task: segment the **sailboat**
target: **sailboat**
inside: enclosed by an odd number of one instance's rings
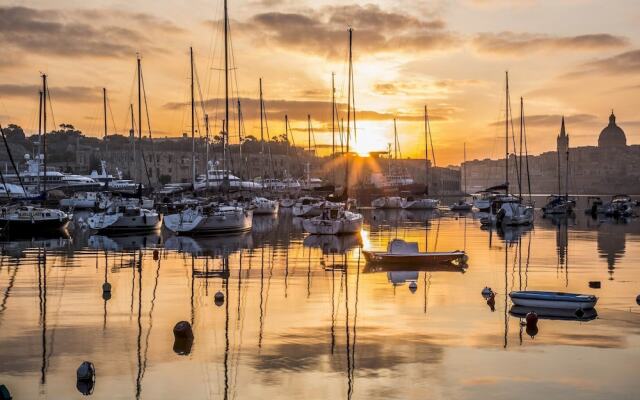
[[[189,207],[177,213],[164,216],[164,224],[167,229],[178,234],[212,234],[247,231],[252,229],[253,215],[252,211],[239,206],[220,203],[211,203],[207,205],[198,205],[194,207]],[[223,166],[224,176],[219,188],[223,192],[229,191],[229,174],[226,157],[228,144],[229,110],[229,38],[229,23],[227,5],[228,1],[224,0],[224,37],[225,109],[225,118],[222,131],[223,151]],[[193,54],[191,50],[191,97],[192,119],[194,119],[195,110],[194,91],[194,71]]]
[[[561,130],[558,140],[557,159],[557,165],[558,169],[557,173],[558,183],[558,194],[549,196],[547,200],[547,204],[542,208],[544,215],[564,215],[571,214],[575,206],[575,201],[569,199],[568,194],[569,170],[569,153],[568,142],[569,138],[566,134],[564,117],[562,117]],[[564,196],[561,193],[561,150],[560,145],[564,146],[566,151],[565,192]]]
[[[429,140],[431,140],[431,132],[427,107],[425,104],[424,111],[424,126],[425,148],[425,196],[421,198],[414,198],[410,196],[403,200],[401,207],[404,209],[415,209],[432,210],[437,209],[440,205],[440,201],[436,199],[428,198],[429,192],[429,181],[430,176],[429,171],[430,167],[429,162]],[[432,146],[432,152],[433,150],[433,144]]]
[[[509,132],[510,112],[511,108],[510,103],[508,73],[506,71],[505,110],[505,184],[504,186],[505,194],[496,197],[492,202],[488,215],[480,219],[482,225],[511,226],[529,225],[533,223],[534,215],[534,210],[532,206],[522,204],[522,197],[509,194]],[[523,115],[521,115],[521,121],[523,121]],[[520,189],[521,187],[521,179],[520,181]]]
[[[70,215],[60,210],[40,207],[28,206],[9,206],[0,208],[0,228],[5,235],[40,235],[50,233],[55,233],[64,230],[70,221]],[[44,164],[44,169],[46,172],[46,155],[47,151],[46,146],[46,109],[48,92],[47,75],[42,74],[42,91],[40,94],[40,117],[44,127],[42,160]],[[2,135],[10,160],[22,189],[23,193],[27,192],[24,187],[23,181],[14,162],[3,131]],[[46,194],[47,186],[46,179],[43,179],[43,190],[46,200]],[[4,182],[4,178],[0,173],[0,176]],[[4,183],[5,189],[7,186],[5,181]]]
[[[460,199],[457,203],[451,205],[449,210],[456,211],[471,211],[473,204],[468,202],[464,199]],[[463,148],[463,153],[462,176],[464,183],[464,194],[466,197],[467,191],[466,167],[466,143],[464,143]]]
[[[104,207],[105,211],[95,214],[88,218],[87,222],[90,228],[102,232],[119,232],[142,231],[153,230],[158,229],[161,223],[161,217],[155,210],[142,207],[146,201],[151,200],[142,198],[142,184],[138,184],[138,198],[123,198],[121,199],[105,197],[102,201],[97,204],[99,208]],[[142,132],[141,81],[142,77],[141,60],[138,55],[137,61],[138,97],[139,104],[138,111],[138,127],[140,137]],[[138,166],[142,168],[142,162],[138,162]],[[143,174],[140,170],[140,178]],[[139,145],[142,146],[141,140]]]
[[[342,205],[338,203],[334,203],[324,202],[328,205],[327,209],[323,207],[319,216],[312,218],[303,221],[303,227],[306,232],[313,234],[327,234],[331,235],[340,234],[351,234],[360,232],[364,218],[362,214],[348,210],[349,170],[349,151],[350,123],[352,100],[354,98],[352,50],[353,29],[348,29],[349,37],[349,66],[348,89],[348,99],[347,112],[348,116],[347,135],[347,152],[345,166],[345,173],[344,196],[346,203]]]

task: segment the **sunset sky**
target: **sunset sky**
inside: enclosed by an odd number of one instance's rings
[[[262,76],[271,137],[283,133],[283,114],[289,113],[297,145],[306,142],[306,114],[311,114],[318,144],[331,143],[331,74],[335,71],[338,102],[346,103],[347,27],[354,27],[355,98],[358,115],[357,151],[382,150],[393,140],[393,117],[397,115],[402,155],[416,158],[424,155],[422,112],[425,103],[430,107],[437,165],[461,162],[463,142],[467,142],[467,159],[497,157],[503,153],[504,71],[509,70],[513,110],[516,114],[520,95],[524,97],[531,154],[554,149],[561,116],[565,115],[572,146],[594,145],[613,108],[630,144],[640,144],[640,8],[636,0],[502,0],[370,1],[244,0],[229,2],[234,63],[233,94],[241,96],[247,134],[259,135],[257,103],[258,79]],[[129,103],[135,101],[134,82],[136,51],[141,54],[153,136],[177,136],[190,130],[189,109],[189,45],[194,47],[201,92],[217,131],[224,111],[215,99],[221,96],[222,0],[53,1],[3,0],[0,4],[0,124],[17,123],[30,133],[37,129],[38,89],[41,71],[48,74],[55,123],[71,123],[88,135],[102,136],[102,86],[108,89],[113,118],[109,117],[110,132],[126,133]]]

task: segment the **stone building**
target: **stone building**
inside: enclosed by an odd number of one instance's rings
[[[609,118],[609,123],[600,133],[597,146],[569,147],[569,136],[563,118],[557,140],[556,151],[546,152],[523,160],[521,169],[515,154],[509,157],[509,177],[508,182],[512,193],[518,193],[519,175],[522,175],[522,191],[527,193],[527,160],[531,185],[531,191],[535,194],[563,193],[567,191],[572,194],[614,194],[619,193],[640,194],[640,145],[627,145],[626,136],[623,130],[617,124],[613,111]],[[466,168],[469,191],[474,192],[484,188],[505,183],[505,159],[495,160],[486,159],[469,161],[464,164]]]

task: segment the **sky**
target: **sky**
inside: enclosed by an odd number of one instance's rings
[[[629,144],[640,144],[640,8],[635,0],[441,0],[429,1],[229,0],[231,44],[232,141],[237,140],[236,98],[240,96],[244,135],[260,136],[258,81],[262,77],[268,131],[265,138],[283,134],[285,113],[289,116],[294,143],[307,146],[307,115],[310,115],[316,145],[326,151],[331,142],[331,81],[334,74],[339,117],[346,120],[348,27],[353,28],[354,85],[357,128],[352,143],[357,152],[385,150],[394,137],[393,119],[397,117],[397,129],[402,157],[424,157],[424,106],[428,109],[437,166],[461,163],[465,145],[467,160],[499,157],[504,155],[505,71],[509,71],[509,83],[515,134],[519,130],[520,96],[523,100],[529,152],[535,154],[555,149],[555,140],[564,114],[571,146],[594,145],[613,108]],[[0,124],[16,123],[30,133],[37,131],[38,93],[42,73],[47,73],[51,98],[49,121],[72,124],[90,136],[103,136],[102,87],[108,89],[108,133],[128,133],[130,103],[137,103],[135,78],[136,55],[140,53],[149,119],[144,118],[144,135],[150,126],[153,137],[177,136],[191,132],[189,47],[193,47],[196,73],[197,135],[204,135],[204,113],[210,115],[212,135],[219,131],[224,114],[222,76],[222,0],[52,1],[0,0]]]

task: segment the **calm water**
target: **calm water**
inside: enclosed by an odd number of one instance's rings
[[[111,237],[80,235],[70,238],[5,242],[0,263],[0,381],[9,387],[15,399],[67,399],[84,397],[76,390],[75,370],[83,360],[91,360],[97,369],[93,399],[225,398],[482,399],[636,399],[640,390],[640,309],[635,300],[640,291],[640,220],[623,223],[593,220],[578,213],[576,219],[562,220],[536,219],[535,228],[494,232],[483,230],[474,214],[385,212],[366,211],[366,223],[361,238],[307,238],[298,221],[284,214],[277,218],[255,218],[254,231],[247,235],[200,239],[152,235],[141,237]],[[597,318],[590,320],[541,319],[534,339],[509,312],[511,304],[505,293],[519,289],[560,290],[598,294]],[[359,247],[382,249],[395,236],[416,241],[432,250],[465,249],[469,255],[468,269],[445,268],[423,271],[376,271],[366,266]],[[174,349],[173,327],[180,319],[192,322],[195,338],[191,349]],[[498,293],[493,311],[479,293],[487,285]],[[111,299],[103,300],[101,286],[106,279],[113,287]],[[220,290],[226,297],[223,305],[214,304],[214,294]],[[602,281],[602,289],[589,289],[588,281]],[[409,289],[410,280],[418,283],[415,292]]]

